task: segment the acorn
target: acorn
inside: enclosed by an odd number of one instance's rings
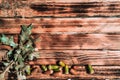
[[[58,69],[60,67],[56,65],[48,65],[48,69],[51,70]]]
[[[64,73],[67,74],[69,74],[69,69],[68,65],[65,65],[64,69]]]
[[[35,68],[39,71],[36,72],[41,72],[41,69],[39,65],[34,65],[33,68]]]
[[[74,69],[71,68],[70,71],[71,74],[74,75],[78,75],[80,73]]]
[[[80,67],[79,66],[75,66],[75,65],[71,67],[76,70]]]
[[[48,69],[51,70],[52,70],[52,66],[50,65],[48,65]]]
[[[63,71],[59,71],[54,73],[53,72],[53,76],[58,77],[63,75],[62,72]]]
[[[48,70],[44,72],[44,74],[49,75],[53,74],[53,70]]]
[[[86,69],[88,74],[94,74],[94,70],[91,65],[86,65]]]
[[[58,63],[60,66],[65,67],[65,63],[61,61],[58,62]]]
[[[47,71],[47,67],[45,65],[41,65],[41,70],[42,68],[43,72]]]
[[[58,72],[62,70],[62,67],[60,67],[56,69],[53,69],[54,72]]]

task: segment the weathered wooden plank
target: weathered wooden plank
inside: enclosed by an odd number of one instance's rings
[[[36,60],[34,61],[30,61],[29,64],[34,65],[46,64],[44,65],[52,64],[56,64],[56,62],[61,60],[67,64],[70,65],[84,65],[88,64],[95,65],[120,65],[120,51],[115,51],[105,50],[107,51],[103,50],[41,50],[38,52],[36,53],[39,53],[40,57]],[[1,58],[5,55],[6,51],[0,50],[0,58]]]
[[[38,39],[35,42],[35,44],[36,48],[41,49],[70,49],[68,50],[73,49],[86,49],[90,50],[93,49],[91,50],[98,49],[103,49],[107,50],[105,49],[114,50],[118,50],[120,49],[119,45],[120,47],[120,35],[118,34],[83,34],[75,33],[77,34],[73,33],[71,34],[65,33],[67,34],[63,33],[65,34],[61,33],[63,34],[56,34],[44,33],[46,34],[42,33],[44,34],[39,34],[31,36],[35,39]],[[14,37],[15,41],[16,42],[17,42],[18,38],[15,34],[16,37]],[[0,49],[6,48],[4,45],[4,48],[1,44]]]
[[[106,61],[108,61],[108,60],[110,61],[105,64],[103,64],[99,63],[103,61],[102,59],[95,63],[94,60],[93,58],[93,60],[94,64],[92,65],[94,65],[93,68],[95,71],[96,72],[92,75],[87,74],[85,70],[85,67],[83,65],[87,64],[91,64],[88,60],[88,63],[82,64],[82,66],[77,66],[73,67],[80,73],[77,75],[64,75],[64,74],[60,76],[55,77],[53,76],[43,74],[36,72],[36,73],[29,76],[28,77],[28,78],[37,79],[62,79],[60,78],[65,79],[72,78],[76,79],[74,78],[81,79],[87,79],[89,80],[91,78],[100,79],[104,79],[108,78],[111,79],[116,78],[120,78],[119,75],[120,77],[119,73],[120,75],[119,69],[120,71],[120,66],[118,66],[120,63],[118,62],[120,62],[118,59],[115,63],[112,59],[111,61],[112,57],[111,59],[107,59],[107,56],[105,55],[111,56],[109,55],[118,56],[119,58],[120,51],[101,51],[95,50],[97,51],[89,50],[91,51],[85,50],[63,50],[65,51],[61,50],[41,50],[40,53],[41,60],[39,59],[33,63],[34,65],[37,64],[37,65],[44,64],[55,64],[57,60],[62,60],[69,65],[76,65],[74,61],[71,60],[73,59],[68,59],[68,56],[71,56],[76,57],[74,56],[84,57],[80,55],[82,54],[87,57],[90,58],[92,56],[94,56],[95,57],[94,53],[95,55],[96,53],[96,57],[98,58],[102,57],[102,56],[106,57]],[[6,51],[1,50],[0,52],[0,56],[4,54],[5,54]],[[113,66],[103,66],[104,65],[111,65]],[[65,56],[64,57],[60,59],[61,56]],[[101,54],[101,56],[97,56],[99,55]],[[46,55],[46,59],[44,58]],[[115,64],[111,64],[111,62],[113,63]],[[98,66],[98,65],[102,65],[102,66]],[[116,65],[117,66],[114,66],[112,65]],[[51,57],[52,59],[49,58]],[[82,61],[81,61],[80,62],[84,62]],[[78,64],[81,65],[80,63]],[[65,55],[67,54],[67,56]],[[54,55],[56,56],[53,56]],[[66,59],[65,57],[66,56]]]
[[[6,7],[6,2],[1,2],[1,10],[0,17],[24,17],[22,18],[27,17],[39,17],[37,16],[41,17],[43,16],[52,17],[85,17],[89,16],[93,17],[97,16],[95,17],[108,16],[106,17],[113,16],[120,16],[120,2],[118,1],[110,2],[112,1],[104,2],[105,1],[101,2],[81,2],[80,0],[76,2],[77,1],[73,1],[69,0],[71,1],[56,1],[52,2],[46,1],[42,2],[44,1],[32,1],[24,2],[26,1],[21,1],[15,2],[17,1],[7,2],[7,6]]]
[[[120,19],[118,18],[42,18],[26,19],[22,19],[18,18],[14,19],[7,18],[5,19],[0,19],[0,33],[11,34],[18,34],[20,31],[20,26],[24,24],[27,25],[31,24],[32,23],[34,27],[32,31],[34,33],[60,33],[62,32],[75,33],[73,32],[78,33],[120,33]]]
[[[31,76],[28,76],[28,78],[37,79],[56,79],[56,80],[60,79],[64,79],[65,80],[67,79],[80,80],[78,79],[83,80],[89,80],[93,79],[97,80],[95,79],[100,80],[110,79],[114,80],[114,78],[120,78],[119,75],[120,77],[119,73],[120,75],[119,68],[120,70],[120,66],[93,66],[93,67],[95,71],[95,73],[91,75],[86,73],[85,68],[84,66],[76,66],[80,68],[74,70],[77,70],[78,74],[79,75],[72,75],[68,74],[68,75],[63,74],[61,75],[57,75],[56,77],[51,75],[52,76],[44,74],[41,74],[41,72],[38,73],[37,71],[36,74],[32,74]]]
[[[47,2],[45,3],[50,2],[62,2],[66,3],[71,2],[71,3],[78,2],[119,2],[119,0],[33,0],[35,1],[29,0],[24,0],[21,2],[32,2],[30,1],[35,2],[39,2],[43,3]]]
[[[39,36],[40,42],[39,39],[36,43],[37,48],[40,49],[120,49],[120,42],[119,44],[120,40],[120,35],[118,34],[115,35],[111,34],[40,34]]]
[[[119,5],[120,7],[119,2],[114,3],[112,2],[108,2],[104,3],[100,2],[96,3],[98,2],[94,3],[96,2],[86,3],[57,3],[51,4],[53,3],[41,4],[42,3],[38,4],[38,2],[36,3],[32,3],[28,9],[28,11],[30,11],[31,12],[32,10],[32,14],[30,15],[35,16],[46,16],[61,17],[79,17],[94,16],[98,16],[96,17],[101,16],[119,16],[119,15],[120,10]],[[17,11],[19,12],[23,12],[21,8],[20,10]],[[21,16],[23,15],[18,15]],[[25,16],[27,16],[26,14]]]
[[[38,52],[40,55],[40,56],[38,60],[33,62],[32,60],[30,63],[31,65],[36,64],[54,64],[58,61],[61,60],[65,62],[66,64],[71,65],[84,65],[88,64],[97,65],[118,65],[120,64],[119,60],[120,62],[119,56],[120,58],[120,51],[113,51],[105,50],[107,51],[103,50],[41,50]]]

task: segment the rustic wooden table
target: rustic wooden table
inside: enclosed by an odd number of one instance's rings
[[[27,78],[35,80],[40,79],[49,79],[47,80],[56,79],[60,80],[62,79],[81,80],[91,80],[89,79],[96,80],[112,80],[116,78],[119,78],[115,80],[120,80],[120,18],[119,19],[120,13],[120,1],[118,0],[14,0],[8,1],[10,0],[3,0],[5,1],[0,0],[0,33],[3,33],[8,35],[8,36],[12,35],[15,36],[15,40],[17,41],[17,37],[20,32],[20,25],[24,24],[28,26],[31,22],[32,23],[34,27],[32,31],[33,33],[34,38],[38,38],[38,41],[36,43],[36,48],[40,49],[39,50],[40,56],[41,57],[34,62],[30,62],[30,64],[36,66],[36,65],[45,64],[55,64],[57,60],[61,60],[65,62],[66,64],[71,65],[77,65],[76,70],[80,71],[79,75],[64,75],[55,77],[53,76],[41,74],[39,71],[30,76]],[[86,73],[85,69],[83,65],[87,65],[85,64],[92,64],[95,71],[95,73],[91,75]],[[2,49],[8,49],[8,47],[6,46],[0,45],[0,56],[1,54],[6,52]]]

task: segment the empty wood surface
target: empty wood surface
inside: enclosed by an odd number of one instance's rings
[[[119,45],[120,47],[120,35],[118,34],[114,35],[110,34],[40,34],[40,38],[39,36],[38,39],[41,39],[36,41],[36,45],[38,49],[114,49],[118,50],[120,49]]]
[[[110,1],[106,2],[108,1],[88,2],[84,1],[86,2],[84,2],[80,0],[71,1],[67,0],[63,1],[61,0],[55,1],[57,0],[51,1],[43,1],[39,0],[35,1],[22,1],[18,0],[20,1],[7,1],[7,4],[6,1],[1,2],[0,15],[0,17],[23,17],[21,18],[30,17],[115,17],[120,16],[120,1],[114,1],[112,0],[112,2]]]
[[[32,32],[33,34],[36,33],[53,33],[60,34],[58,33],[62,34],[64,32],[69,34],[76,33],[120,33],[120,19],[118,18],[37,18],[27,19],[15,18],[17,19],[11,18],[1,18],[0,21],[0,33],[11,34],[16,34],[20,33],[20,26],[23,25],[28,25],[33,24],[33,28]]]

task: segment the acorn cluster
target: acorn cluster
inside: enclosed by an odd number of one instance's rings
[[[76,66],[71,65],[73,66],[69,66],[62,61],[57,61],[57,63],[53,65],[49,64],[51,65],[40,65],[40,69],[43,74],[47,75],[60,76],[64,74],[67,75],[68,74],[75,75],[79,75],[80,73],[81,72],[77,71]],[[89,74],[93,74],[94,72],[94,70],[91,65],[85,65],[86,72]]]

